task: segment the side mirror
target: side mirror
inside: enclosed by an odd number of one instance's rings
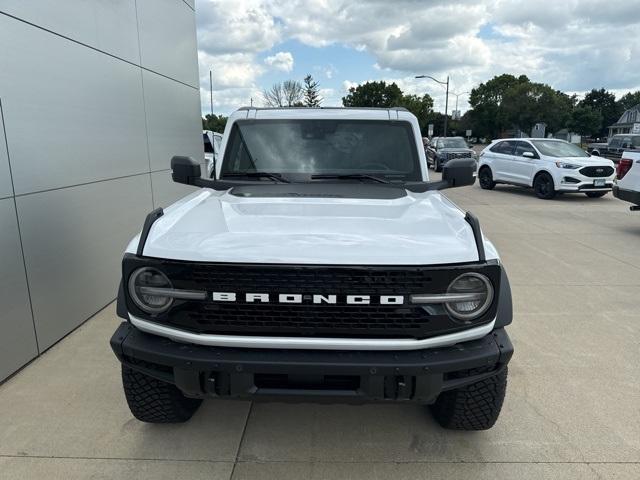
[[[198,185],[201,175],[201,169],[200,164],[190,157],[180,156],[174,156],[171,160],[172,178],[174,182],[189,185],[200,186]]]
[[[534,153],[528,151],[524,151],[521,156],[527,158],[532,159],[536,158],[535,157]]]
[[[449,160],[443,167],[442,181],[447,183],[441,188],[452,188],[472,185],[475,183],[476,175],[476,162],[474,159],[466,158],[457,159]]]

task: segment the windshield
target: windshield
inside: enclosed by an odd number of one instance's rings
[[[237,121],[233,126],[223,160],[222,175],[261,172],[281,173],[284,177],[307,180],[314,174],[370,174],[391,179],[415,181],[421,180],[418,154],[411,124],[406,122],[347,120],[296,120]]]
[[[463,138],[456,137],[443,139],[438,140],[438,148],[469,148]]]
[[[532,140],[533,145],[539,150],[542,155],[553,157],[589,157],[589,154],[577,146],[567,142],[561,141],[537,140]]]

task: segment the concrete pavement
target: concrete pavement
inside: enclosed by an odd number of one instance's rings
[[[118,321],[112,304],[0,387],[0,478],[44,478],[69,480],[91,478],[321,479],[325,478],[410,479],[559,479],[640,479],[640,215],[629,213],[627,205],[608,196],[600,200],[566,194],[553,201],[536,200],[531,191],[503,185],[488,193],[475,186],[446,192],[450,198],[479,217],[485,233],[498,247],[511,279],[514,297],[515,319],[509,331],[517,352],[510,366],[509,384],[503,413],[493,430],[475,433],[452,432],[440,429],[422,407],[411,405],[383,405],[353,406],[206,401],[190,422],[183,425],[144,425],[131,417],[122,394],[117,362],[107,342]]]

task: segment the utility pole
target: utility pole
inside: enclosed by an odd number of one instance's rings
[[[212,89],[212,71],[210,70],[210,110],[211,115],[213,118],[213,108]]]
[[[427,75],[419,75],[414,77],[417,79],[424,78],[428,78],[438,83],[446,86],[445,110],[444,127],[444,137],[448,136],[447,135],[448,111],[449,82],[450,79],[448,75],[446,81],[447,82],[438,80],[431,76]]]

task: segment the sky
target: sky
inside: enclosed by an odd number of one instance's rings
[[[290,79],[301,80],[309,73],[319,82],[324,106],[339,106],[349,87],[373,80],[396,82],[405,93],[431,94],[436,110],[444,111],[445,88],[429,79],[415,79],[415,75],[430,75],[440,80],[450,76],[451,91],[459,94],[459,109],[463,112],[469,108],[467,91],[501,73],[525,74],[533,81],[546,83],[564,92],[581,94],[593,88],[605,88],[619,95],[640,89],[640,10],[636,0],[240,0],[196,0],[196,13],[202,111],[209,114],[209,71],[212,70],[214,113],[227,115],[243,105],[263,106],[262,91],[275,83]],[[455,107],[456,96],[449,96],[449,111]]]

